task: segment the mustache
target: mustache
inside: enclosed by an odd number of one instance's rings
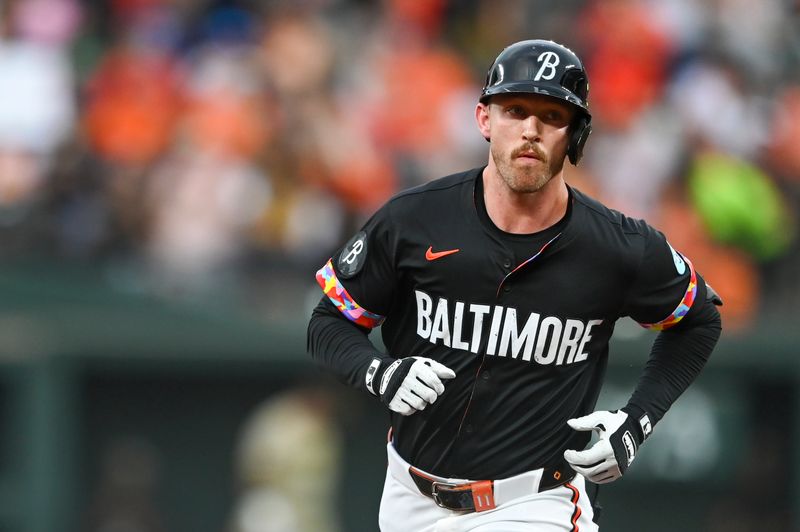
[[[511,154],[512,158],[516,158],[523,154],[528,153],[534,153],[537,158],[543,162],[547,162],[547,157],[544,151],[538,146],[534,144],[529,144],[517,148],[513,150]]]

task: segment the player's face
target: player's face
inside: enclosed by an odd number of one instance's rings
[[[562,171],[568,145],[569,127],[576,112],[572,106],[555,98],[533,94],[494,95],[487,104],[478,104],[476,115],[481,133],[491,140],[490,155],[493,163],[502,179],[511,190],[522,193],[536,192]]]

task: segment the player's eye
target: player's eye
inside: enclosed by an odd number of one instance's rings
[[[568,115],[559,109],[551,109],[545,111],[542,116],[542,119],[549,124],[559,127],[562,127],[568,124]]]
[[[506,108],[506,112],[510,115],[514,117],[524,117],[525,113],[522,107],[517,105],[513,105]]]

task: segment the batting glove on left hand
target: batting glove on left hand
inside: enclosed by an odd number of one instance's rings
[[[612,482],[622,476],[635,458],[639,446],[645,438],[643,429],[636,420],[623,411],[597,411],[586,416],[568,420],[569,427],[579,431],[596,431],[599,435],[599,440],[590,448],[582,451],[565,450],[564,457],[574,470],[593,482],[599,484]]]

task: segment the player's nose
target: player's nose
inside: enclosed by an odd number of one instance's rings
[[[532,114],[523,121],[523,126],[522,135],[525,140],[532,142],[540,140],[542,127],[542,123],[536,116]]]

